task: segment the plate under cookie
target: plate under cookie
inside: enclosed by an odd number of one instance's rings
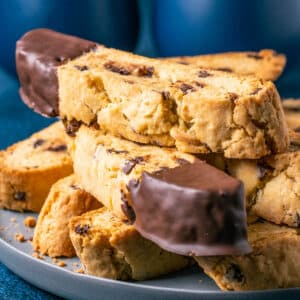
[[[32,256],[33,252],[32,246],[30,240],[33,234],[33,229],[24,226],[24,219],[29,216],[37,217],[37,215],[32,213],[22,213],[0,210],[0,260],[10,269],[25,280],[40,288],[57,295],[69,299],[79,300],[102,299],[112,299],[116,300],[137,299],[150,300],[161,299],[204,299],[208,300],[213,299],[281,299],[288,296],[290,300],[299,299],[300,292],[300,288],[276,290],[241,292],[224,292],[220,291],[213,281],[197,268],[191,268],[166,276],[157,279],[140,282],[123,282],[96,277],[78,273],[75,271],[81,268],[78,258],[64,259],[58,259],[66,264],[63,268],[57,265],[49,257],[43,256],[43,260]],[[23,234],[25,241],[21,242],[16,239],[16,234]]]

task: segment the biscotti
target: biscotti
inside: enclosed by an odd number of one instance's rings
[[[73,169],[71,159],[67,151],[66,136],[64,126],[59,121],[33,135],[29,138],[23,141],[19,142],[0,152],[0,207],[20,211],[30,211],[39,212],[46,198],[53,183],[62,178],[72,173]]]
[[[145,239],[135,230],[134,226],[128,224],[115,216],[105,208],[99,208],[101,209],[89,212],[81,216],[72,218],[69,225],[70,233],[70,237],[79,258],[84,267],[87,274],[119,280],[144,280],[156,277],[182,269],[192,263],[189,258],[164,251],[152,242]]]
[[[34,30],[26,34],[17,44],[17,65],[21,86],[21,96],[26,103],[38,112],[52,116],[59,113],[66,124],[69,133],[74,134],[81,123],[95,127],[99,126],[111,134],[144,144],[154,144],[162,146],[175,146],[183,152],[200,153],[219,152],[230,158],[257,158],[273,153],[285,151],[288,145],[287,129],[278,93],[273,83],[249,76],[245,77],[226,72],[202,69],[194,65],[186,65],[142,57],[114,49],[109,49],[91,42],[53,32],[48,30]],[[41,86],[41,82],[55,82],[51,93],[45,91],[45,85]],[[35,57],[39,64],[32,65],[30,57]],[[45,69],[49,71],[50,77],[45,78]],[[42,40],[45,47],[39,46]],[[67,42],[70,47],[63,47]],[[29,81],[31,77],[37,79]]]
[[[298,99],[284,99],[282,102],[283,108],[288,127],[295,130],[296,131],[300,131],[300,100]]]
[[[202,68],[206,68],[244,75],[253,75],[265,80],[276,80],[282,73],[286,64],[286,56],[269,49],[264,49],[257,52],[233,52],[214,54],[191,56],[186,56],[167,58],[167,60],[183,64],[194,64]]]
[[[84,189],[98,199],[105,206],[119,217],[134,222],[135,228],[146,238],[153,241],[165,250],[184,255],[199,253],[198,255],[219,254],[247,253],[250,249],[247,242],[246,233],[246,215],[244,205],[244,196],[242,183],[191,155],[179,152],[174,149],[153,146],[141,145],[112,136],[104,134],[99,130],[81,126],[70,146],[70,151],[74,164],[74,173]]]
[[[71,144],[70,151],[74,161],[74,171],[84,188],[120,217],[124,219],[124,212],[126,201],[131,202],[131,197],[128,191],[129,182],[133,179],[140,179],[143,172],[152,173],[165,167],[173,168],[177,166],[184,160],[191,162],[195,160],[194,156],[176,151],[172,149],[138,145],[134,143],[103,134],[98,130],[92,129],[82,126]],[[286,224],[293,227],[299,227],[300,203],[300,134],[290,131],[290,149],[285,153],[265,157],[259,160],[243,160],[227,159],[220,155],[201,155],[200,158],[244,182],[246,200],[245,202],[248,212],[252,211],[258,216],[278,224]],[[144,161],[142,157],[148,157]]]
[[[254,290],[280,288],[300,287],[300,281],[299,271],[300,267],[300,239],[299,230],[264,222],[259,222],[249,226],[248,233],[249,241],[253,249],[253,253],[243,256],[196,257],[196,260],[204,270],[206,274],[210,276],[222,290]]]
[[[101,204],[89,194],[83,190],[77,182],[74,175],[71,175],[54,183],[39,215],[37,224],[35,228],[33,240],[33,246],[35,251],[54,257],[64,256],[69,257],[75,256],[75,251],[69,237],[69,231],[68,226],[69,220],[73,217],[78,216],[91,210],[101,207]]]

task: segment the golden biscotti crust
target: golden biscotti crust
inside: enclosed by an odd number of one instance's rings
[[[30,211],[39,212],[53,183],[59,179],[72,173],[73,170],[71,158],[67,152],[66,137],[65,131],[63,126],[59,121],[50,126],[34,134],[26,140],[19,142],[0,152],[0,207],[20,211]]]
[[[194,64],[200,67],[205,68],[218,70],[222,70],[226,72],[231,72],[242,75],[253,75],[262,79],[267,80],[275,81],[282,73],[286,64],[286,59],[285,55],[277,53],[276,51],[269,49],[264,49],[257,52],[232,52],[212,54],[205,55],[187,56],[166,58],[167,60],[183,64]]]
[[[248,239],[253,249],[253,253],[243,256],[194,257],[199,265],[204,269],[205,273],[211,277],[222,290],[254,290],[280,288],[300,287],[300,281],[299,271],[300,267],[300,253],[299,255],[300,239],[299,230],[271,224],[266,222],[251,224],[248,230]]]
[[[226,72],[202,69],[195,65],[186,65],[142,57],[121,51],[100,46],[97,49],[58,67],[59,97],[60,117],[68,124],[75,121],[90,126],[97,126],[111,134],[137,142],[165,146],[176,146],[180,151],[195,153],[222,153],[229,158],[258,158],[273,153],[286,151],[288,144],[287,129],[278,93],[273,83],[250,76],[245,77]]]
[[[51,257],[58,257],[60,256],[71,257],[75,256],[75,251],[69,237],[68,223],[71,218],[75,216],[78,216],[88,211],[99,208],[101,204],[89,194],[82,189],[78,183],[74,175],[69,176],[59,180],[53,185],[39,215],[37,224],[35,228],[33,240],[33,246],[35,251],[45,254]]]
[[[87,274],[108,278],[120,280],[144,280],[153,278],[179,270],[189,265],[191,262],[189,258],[168,252],[160,248],[152,242],[145,239],[130,225],[115,216],[105,208],[89,212],[81,216],[72,218],[69,224],[70,236],[77,254],[84,267]]]

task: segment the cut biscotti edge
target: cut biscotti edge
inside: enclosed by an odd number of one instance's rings
[[[82,214],[88,211],[99,208],[101,205],[96,199],[82,189],[73,174],[56,182],[52,187],[39,215],[37,224],[34,231],[33,243],[33,247],[35,251],[45,254],[51,257],[57,257],[61,256],[70,257],[75,256],[75,251],[69,237],[68,223],[71,218]]]
[[[73,173],[72,160],[67,151],[66,136],[64,127],[61,122],[57,122],[34,134],[26,140],[17,143],[0,152],[0,207],[20,211],[30,211],[39,212],[53,183],[59,179]]]
[[[300,281],[299,271],[300,265],[300,253],[299,255],[300,240],[299,229],[290,228],[276,225],[266,222],[258,222],[249,226],[248,233],[249,241],[253,249],[253,253],[243,256],[194,257],[199,265],[204,269],[205,273],[211,277],[222,290],[254,290],[280,288],[300,287]]]
[[[163,250],[153,243],[145,239],[137,232],[133,226],[115,216],[105,208],[89,212],[81,216],[72,218],[69,224],[70,236],[78,257],[83,265],[87,274],[108,278],[120,280],[144,280],[156,277],[179,270],[187,266],[191,263],[190,258],[171,253]]]

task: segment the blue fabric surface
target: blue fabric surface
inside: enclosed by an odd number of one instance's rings
[[[52,120],[44,118],[36,114],[26,107],[21,101],[18,95],[18,82],[0,70],[0,150],[15,142],[25,138],[30,134],[54,121]],[[59,298],[42,291],[21,279],[10,271],[0,262],[0,300],[7,300],[32,299],[36,300],[43,299],[50,300],[59,299]]]

